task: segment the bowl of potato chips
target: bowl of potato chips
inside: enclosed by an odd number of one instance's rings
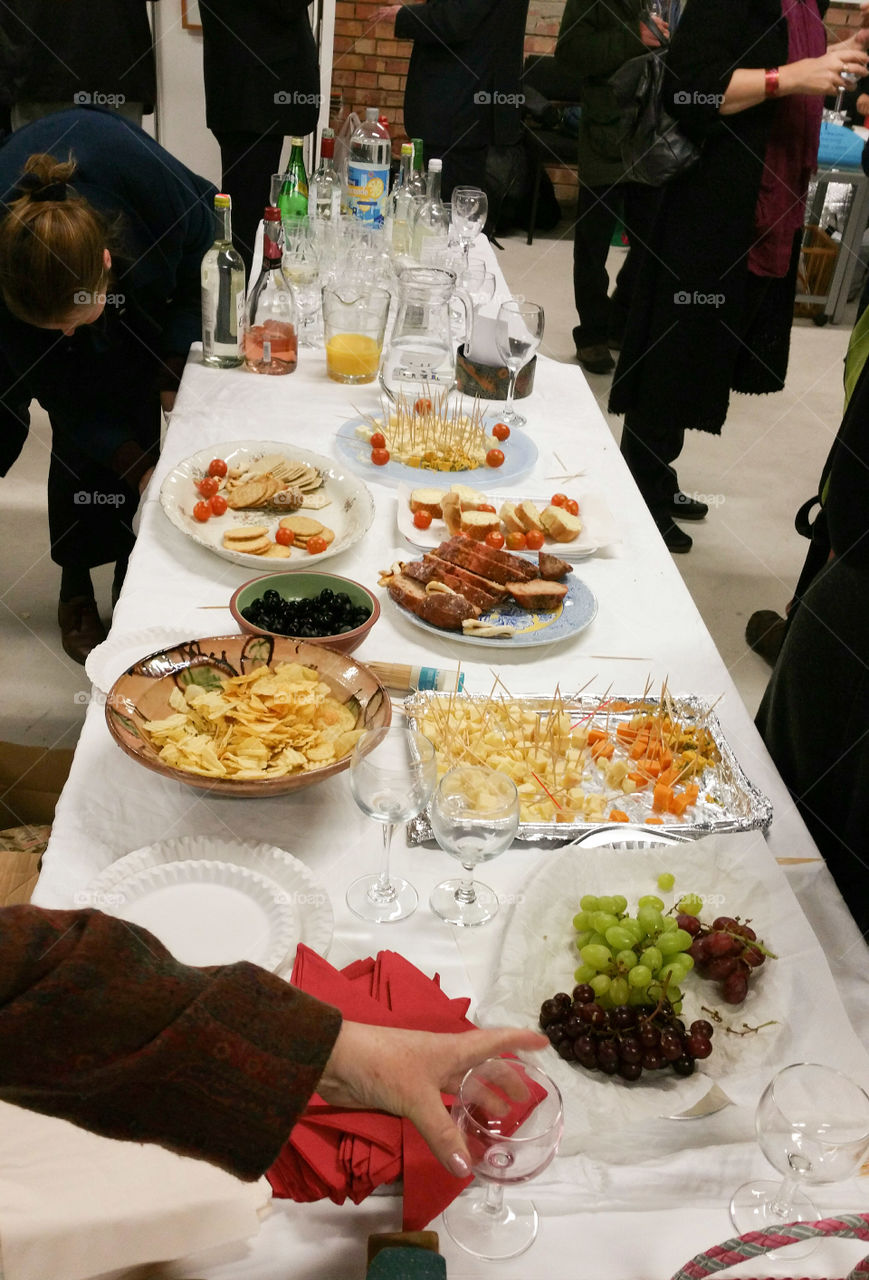
[[[196,788],[243,797],[280,794],[314,784],[346,768],[355,742],[364,730],[390,724],[392,705],[384,687],[370,670],[347,655],[304,641],[274,636],[236,635],[193,640],[144,656],[115,681],[106,700],[106,720],[113,738],[126,753],[149,769]]]

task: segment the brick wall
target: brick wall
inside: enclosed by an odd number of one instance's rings
[[[367,106],[377,106],[388,119],[395,150],[406,138],[403,123],[403,99],[411,42],[394,40],[392,22],[375,24],[372,18],[384,0],[337,0],[332,83],[332,125],[338,129],[349,112],[354,111],[362,118]],[[530,0],[525,47],[525,54],[549,54],[553,52],[565,0]],[[560,202],[567,213],[575,200],[576,175],[574,170],[554,166],[549,169]]]

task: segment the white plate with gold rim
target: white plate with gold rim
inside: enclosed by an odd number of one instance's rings
[[[236,441],[210,446],[195,453],[176,466],[164,480],[160,492],[160,501],[166,515],[173,525],[193,541],[229,561],[266,572],[276,570],[310,569],[312,565],[347,550],[363,537],[374,519],[374,501],[366,485],[330,458],[284,442],[266,441]],[[280,454],[289,461],[308,464],[321,472],[324,484],[313,494],[326,496],[327,505],[282,512],[262,509],[228,511],[200,523],[193,515],[194,506],[202,499],[195,483],[206,475],[211,461],[216,457],[238,469],[254,467],[260,458]],[[275,558],[238,551],[223,545],[223,534],[234,526],[265,526],[272,543],[281,519],[288,514],[309,516],[334,533],[334,538],[324,551],[313,556],[300,547],[292,547],[290,558]]]

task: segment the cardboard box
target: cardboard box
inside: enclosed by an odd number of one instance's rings
[[[0,742],[0,905],[12,905],[29,901],[38,876],[40,860],[47,842],[56,803],[69,772],[73,755],[72,750],[51,750]]]

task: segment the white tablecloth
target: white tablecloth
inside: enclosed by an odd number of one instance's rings
[[[753,859],[805,859],[786,872],[827,953],[852,1021],[866,1039],[865,948],[775,771],[736,689],[635,488],[580,370],[540,358],[533,397],[522,404],[540,453],[532,476],[512,488],[525,496],[580,487],[602,493],[616,518],[620,541],[575,569],[600,600],[597,618],[585,632],[555,646],[486,653],[454,639],[425,635],[384,601],[382,615],[356,657],[454,668],[461,661],[469,691],[488,692],[496,670],[510,691],[549,693],[555,688],[635,694],[666,679],[672,692],[719,698],[717,715],[746,773],[772,800],[776,814],[767,838],[752,841]],[[449,994],[483,994],[508,912],[485,928],[462,932],[442,924],[425,906],[431,888],[453,868],[439,851],[396,847],[394,864],[420,891],[421,908],[409,920],[393,926],[369,927],[348,912],[342,896],[350,878],[378,864],[380,832],[359,817],[344,774],[291,796],[263,801],[216,798],[161,779],[123,755],[109,736],[100,697],[93,697],[33,901],[45,906],[70,906],[94,875],[122,854],[152,842],[191,833],[269,842],[299,855],[330,887],[337,921],[330,959],[338,965],[385,947],[396,949],[428,972],[439,972]],[[498,1267],[504,1277],[664,1278],[695,1252],[730,1235],[726,1188],[765,1167],[750,1134],[753,1105],[744,1102],[708,1119],[685,1122],[637,1147],[629,1175],[621,1169],[617,1199],[608,1201],[607,1183],[572,1161],[557,1161],[534,1187],[543,1218],[540,1239],[527,1255]],[[344,420],[379,403],[374,387],[345,388],[326,379],[322,352],[303,350],[296,374],[281,379],[204,368],[193,348],[159,465],[142,508],[140,534],[113,622],[112,635],[178,624],[197,637],[234,631],[230,613],[217,610],[251,571],[228,563],[186,538],[166,520],[159,503],[160,484],[171,468],[197,450],[229,440],[271,440],[333,454],[333,433]],[[276,1280],[280,1276],[331,1277],[364,1273],[364,1238],[369,1231],[397,1229],[401,1212],[392,1197],[376,1197],[361,1206],[279,1204],[257,1238],[230,1254],[190,1261],[177,1274],[220,1280]],[[374,524],[362,541],[327,565],[376,589],[377,570],[410,551],[396,530],[396,491],[381,485],[373,468],[368,481],[377,505]],[[789,944],[812,955],[800,1019],[813,1019],[813,966],[824,968],[820,951],[783,875],[773,876],[789,925]],[[508,902],[544,853],[519,845],[486,867],[486,878]],[[455,1248],[443,1231],[440,1243],[452,1278],[485,1274],[488,1268]],[[856,1184],[829,1189],[819,1198],[828,1208],[860,1208],[865,1200]],[[813,1057],[839,1066],[839,1046],[819,1036]],[[822,1251],[817,1267],[802,1263],[799,1274],[839,1274]],[[869,1068],[845,1026],[848,1066]],[[828,975],[817,989],[836,1002]],[[775,1264],[765,1262],[754,1274],[775,1274]],[[785,1257],[776,1273],[794,1274]]]

